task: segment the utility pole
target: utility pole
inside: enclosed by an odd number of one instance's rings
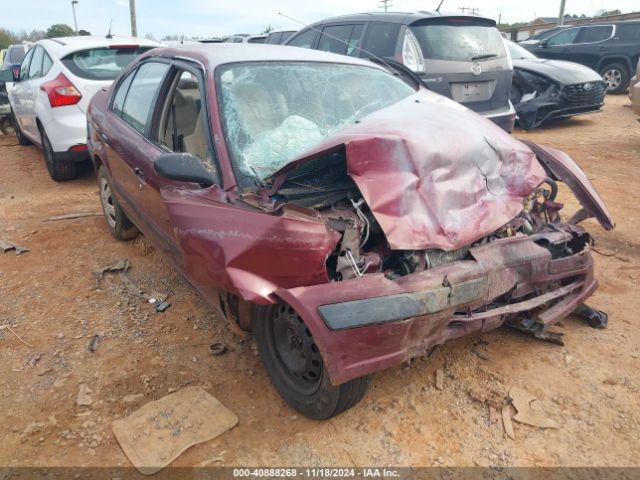
[[[564,16],[566,0],[561,0],[560,5],[559,16],[558,21],[558,25],[560,26],[564,25]]]
[[[475,14],[477,13],[479,9],[475,7],[459,7],[459,11],[460,9],[462,14],[466,13],[465,12],[465,11],[469,11],[471,14]]]
[[[385,12],[387,12],[389,8],[390,6],[391,8],[392,4],[391,0],[380,0],[380,8],[384,9]]]
[[[130,11],[131,33],[132,37],[137,37],[136,13],[135,10],[135,0],[129,0]]]
[[[74,25],[75,29],[74,30],[76,35],[78,35],[78,27],[76,14],[75,7],[78,3],[78,0],[72,0],[71,3],[73,13]]]

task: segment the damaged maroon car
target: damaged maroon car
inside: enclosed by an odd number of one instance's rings
[[[550,341],[561,341],[549,327],[576,310],[589,318],[593,326],[604,326],[607,316],[583,305],[596,288],[590,236],[578,223],[592,216],[607,230],[614,227],[610,214],[586,176],[568,156],[556,150],[516,140],[489,121],[458,104],[429,91],[381,64],[304,49],[224,44],[153,50],[137,59],[109,89],[94,96],[89,113],[89,147],[99,179],[101,199],[107,224],[116,238],[130,239],[140,230],[237,331],[252,329],[264,364],[276,388],[289,404],[311,418],[328,418],[355,405],[364,395],[370,374],[421,355],[447,340],[508,325]],[[562,211],[557,182],[564,182],[581,203],[581,209],[568,217]]]

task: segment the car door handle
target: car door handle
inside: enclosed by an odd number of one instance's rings
[[[133,171],[139,183],[139,188],[142,189],[146,184],[145,176],[143,171],[139,168],[135,167]]]
[[[102,141],[107,142],[109,141],[109,136],[102,132],[100,132],[100,136],[102,140]]]

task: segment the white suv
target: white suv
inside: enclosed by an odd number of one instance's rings
[[[75,178],[77,161],[89,160],[86,143],[86,112],[92,97],[99,89],[109,86],[119,73],[126,66],[138,55],[161,44],[152,41],[129,37],[119,37],[109,38],[93,36],[78,36],[42,40],[34,44],[26,54],[20,68],[19,74],[7,89],[12,111],[12,120],[18,141],[23,145],[34,143],[41,146],[48,171],[54,180],[59,181]]]

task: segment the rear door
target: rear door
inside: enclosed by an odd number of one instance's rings
[[[340,24],[331,24],[323,27],[316,49],[344,55],[355,56],[359,56],[362,45],[362,39],[364,27],[364,23],[342,23]]]
[[[100,134],[105,145],[108,160],[107,165],[117,196],[136,225],[157,244],[157,240],[164,241],[159,234],[160,227],[156,224],[154,206],[148,202],[148,165],[156,157],[157,147],[150,141],[151,124],[158,94],[170,69],[170,65],[165,62],[147,61],[123,78],[116,87],[112,96],[110,108],[112,120],[104,123],[104,130]]]
[[[537,45],[533,50],[536,55],[543,58],[556,59],[565,59],[569,52],[570,47],[575,43],[580,32],[583,27],[574,27],[563,30]]]
[[[607,54],[607,41],[613,37],[615,29],[613,25],[596,25],[592,26],[585,26],[580,29],[573,44],[564,46],[563,54],[558,58],[583,64],[593,69],[597,68],[599,58]]]
[[[503,40],[495,26],[486,20],[466,17],[444,17],[446,18],[426,19],[414,23],[405,32],[404,42],[413,43],[411,37],[417,40],[424,59],[424,72],[420,75],[429,88],[462,104],[475,111],[484,112],[507,109],[509,105],[509,95],[513,72],[510,66]]]

